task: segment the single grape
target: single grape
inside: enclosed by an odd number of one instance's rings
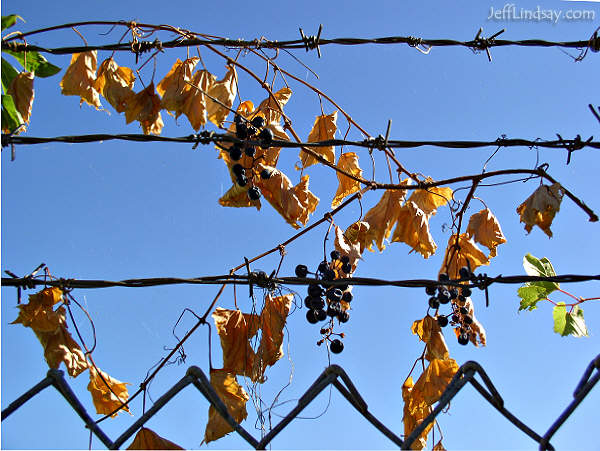
[[[229,150],[229,154],[231,159],[234,161],[239,161],[242,155],[242,151],[241,148],[237,147],[231,147]]]
[[[465,315],[469,313],[469,310],[465,307],[460,307],[460,309],[459,310],[462,315]]]
[[[238,164],[233,165],[231,169],[233,173],[233,174],[237,175],[244,174],[245,170],[245,169],[241,164],[237,163]]]
[[[338,314],[338,318],[340,322],[341,323],[347,323],[350,317],[349,313],[346,311],[342,311]]]
[[[273,172],[272,170],[268,169],[263,169],[260,174],[261,179],[266,180],[270,178],[272,176]]]
[[[463,333],[459,335],[458,339],[458,343],[462,345],[467,345],[469,342],[469,338],[468,334],[464,333]]]
[[[442,273],[438,275],[438,280],[444,282],[449,280],[449,277],[447,273]]]
[[[433,296],[429,298],[429,305],[432,309],[436,309],[439,308],[440,304],[440,302],[438,298],[434,296]]]
[[[439,291],[437,298],[441,304],[447,304],[449,301],[450,303],[451,296],[448,290],[444,289]]]
[[[244,152],[247,156],[252,158],[255,156],[256,152],[256,150],[254,146],[249,146],[245,148]]]
[[[327,314],[325,310],[321,308],[322,309],[315,310],[315,316],[318,321],[323,321],[327,318]]]
[[[341,260],[342,264],[349,264],[350,260],[350,259],[347,255],[343,255],[342,257],[341,255]]]
[[[273,140],[273,134],[271,130],[267,128],[265,128],[260,132],[259,136],[261,143],[261,147],[263,148],[269,148]]]
[[[236,124],[236,137],[240,139],[246,139],[248,136],[248,129],[247,125],[243,122],[240,122]]]
[[[343,292],[339,288],[335,288],[327,291],[327,298],[332,301],[337,302],[341,300],[343,296]]]
[[[321,262],[318,267],[318,272],[323,273],[328,269],[328,264],[325,260]]]
[[[320,297],[323,293],[323,289],[317,284],[310,284],[308,287],[308,294],[311,296],[316,297]]]
[[[435,294],[437,290],[435,285],[429,285],[425,287],[426,294],[430,296],[436,295]]]
[[[450,298],[451,300],[456,299],[458,297],[459,293],[457,289],[458,288],[452,288],[449,290]]]
[[[464,297],[468,297],[471,296],[472,292],[471,288],[465,287],[463,289],[462,287],[461,293]]]
[[[327,315],[333,317],[337,316],[338,314],[341,310],[341,305],[337,302],[331,302],[328,307],[327,310]]]
[[[306,265],[303,265],[301,264],[296,266],[295,271],[296,276],[300,278],[304,278],[306,277],[308,273],[308,269]]]
[[[445,316],[438,316],[437,319],[437,321],[440,327],[446,327],[448,324],[448,318]]]
[[[459,274],[460,278],[465,279],[469,279],[471,274],[469,268],[465,266],[464,266],[459,269]]]
[[[246,186],[248,182],[247,177],[243,174],[239,174],[237,175],[236,176],[236,181],[239,186],[242,187]]]
[[[348,291],[343,292],[342,301],[347,302],[351,302],[353,298],[352,292]]]
[[[349,274],[352,272],[352,265],[351,267],[350,263],[344,263],[341,268],[344,273]]]
[[[322,276],[324,280],[329,281],[330,281],[334,280],[336,275],[334,270],[328,268],[324,271]]]
[[[325,301],[320,297],[311,297],[311,308],[316,310],[320,310],[324,308],[325,304]]]
[[[310,324],[315,324],[319,321],[318,320],[315,314],[315,311],[311,309],[309,309],[306,314],[306,318]]]
[[[265,121],[263,117],[261,116],[257,116],[252,119],[251,123],[255,128],[259,129],[265,126]]]
[[[332,260],[339,260],[340,258],[340,252],[336,250],[332,250],[330,254]]]
[[[261,195],[261,193],[258,187],[254,186],[248,190],[248,195],[249,199],[253,200],[257,200],[260,199]]]
[[[331,341],[330,345],[330,349],[332,353],[338,354],[342,352],[344,348],[343,342],[339,339],[335,339]]]
[[[467,314],[463,316],[463,319],[464,323],[468,325],[473,323],[473,318],[469,315]]]

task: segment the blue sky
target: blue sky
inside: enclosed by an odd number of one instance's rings
[[[266,202],[262,210],[221,208],[216,201],[230,186],[228,171],[212,146],[115,142],[18,146],[14,163],[6,151],[1,156],[2,269],[24,275],[44,261],[56,277],[116,280],[137,277],[218,275],[287,239],[295,232]],[[463,47],[433,48],[427,56],[405,45],[341,47],[323,46],[321,60],[315,52],[295,51],[295,55],[320,76],[318,80],[283,51],[276,60],[283,67],[329,94],[371,135],[384,134],[388,120],[392,118],[391,138],[493,140],[503,135],[530,139],[600,135],[599,126],[586,105],[598,105],[598,55],[591,53],[579,63],[557,48],[492,48],[493,63]],[[103,9],[84,2],[64,1],[58,6],[38,1],[2,1],[2,14],[20,14],[27,22],[16,27],[23,31],[84,20],[124,20],[173,25],[207,34],[233,38],[297,39],[299,26],[312,35],[323,23],[323,37],[410,36],[470,40],[481,26],[486,37],[505,27],[504,39],[586,40],[599,25],[600,7],[595,2],[516,2],[516,9],[562,11],[557,23],[511,18],[488,20],[492,10],[502,9],[508,2],[483,3],[474,1],[401,3],[393,1],[285,2],[269,5],[249,2],[173,4],[123,1]],[[584,369],[600,350],[598,301],[583,304],[590,338],[560,337],[552,331],[551,304],[543,305],[535,312],[518,314],[517,286],[492,286],[488,309],[480,292],[474,298],[477,316],[488,332],[487,348],[462,347],[446,332],[451,356],[460,364],[472,359],[481,363],[504,398],[506,407],[542,435],[566,406]],[[345,369],[376,416],[397,434],[403,433],[401,385],[422,348],[409,326],[427,312],[425,290],[357,287],[350,321],[343,326],[345,351],[331,359]],[[184,307],[202,314],[216,293],[216,287],[173,286],[154,288],[112,288],[72,292],[94,318],[99,344],[93,356],[100,367],[135,391],[149,369],[177,342],[170,332]],[[565,197],[552,227],[552,240],[537,228],[527,235],[514,209],[536,189],[537,181],[481,188],[477,193],[497,216],[507,240],[484,273],[523,274],[522,259],[526,253],[550,258],[559,274],[598,274],[598,223],[589,223],[585,214]],[[325,391],[302,415],[313,419],[296,420],[272,442],[275,449],[391,449],[393,445],[361,418],[336,391]],[[59,84],[70,57],[48,55],[49,60],[63,69],[59,75],[35,81],[36,96],[27,137],[96,133],[141,133],[137,123],[128,124],[111,107],[109,114],[79,104],[79,98],[61,96]],[[2,448],[87,448],[88,434],[80,420],[55,391],[46,390],[2,423]],[[273,410],[273,419],[286,414],[328,363],[326,350],[316,346],[319,329],[306,323],[304,307],[289,316],[285,357],[268,371],[261,395],[267,404],[291,380],[279,399],[289,402]],[[532,449],[538,447],[467,387],[455,398],[448,413],[439,417],[447,449]],[[32,332],[10,322],[17,316],[15,289],[2,287],[2,408],[43,378],[47,370],[40,345]],[[487,169],[533,168],[537,161],[549,163],[548,172],[598,213],[596,150],[577,151],[568,167],[560,150],[500,149]],[[355,275],[385,279],[435,278],[440,266],[452,218],[445,207],[430,222],[438,252],[427,261],[400,242],[389,245],[383,253],[366,253]],[[208,405],[200,394],[188,387],[146,425],[184,448],[198,448],[203,437]],[[426,148],[395,152],[406,167],[437,179],[478,172],[495,149],[455,150]],[[557,449],[599,449],[594,432],[600,393],[597,387],[551,441]],[[208,372],[206,330],[201,330],[186,344],[187,364],[167,366],[151,385],[151,396],[158,399],[193,363]],[[316,267],[321,259],[326,227],[322,226],[288,246],[280,274],[291,276],[297,263]],[[320,107],[317,95],[291,81],[293,96],[285,108],[302,138],[307,136]],[[329,168],[309,167],[311,189],[321,200],[313,221],[327,212],[338,182]],[[80,45],[81,39],[70,30],[33,36],[27,42],[44,46]],[[81,27],[89,44],[116,43],[122,31]],[[155,82],[166,74],[176,58],[186,58],[186,49],[168,50],[157,58]],[[182,136],[194,132],[184,117],[177,122],[165,114],[163,136]],[[278,166],[296,183],[297,150],[283,150]],[[240,78],[242,97],[258,104],[266,95],[251,79]],[[135,420],[127,414],[101,424],[113,439]],[[87,375],[69,381],[90,412],[94,412],[87,390]],[[248,448],[245,442],[233,434],[207,446],[211,449]],[[220,78],[225,72],[224,61],[201,49],[206,67]],[[598,283],[583,283],[565,287],[581,297],[598,296]],[[335,218],[344,228],[361,215],[356,203]],[[595,21],[561,19],[572,10],[596,11]],[[254,267],[270,273],[280,261],[278,255],[257,262]],[[249,402],[245,427],[255,435],[256,413]],[[121,51],[115,57],[120,65],[134,67],[135,56]],[[367,150],[357,150],[366,177],[372,177]],[[376,155],[376,180],[387,181],[385,162]],[[262,75],[265,65],[248,55],[240,60]],[[364,212],[381,198],[377,191],[362,198]],[[233,309],[233,292],[226,290],[219,305]],[[145,84],[152,80],[152,63],[140,72]],[[187,316],[177,330],[180,337],[194,322]],[[213,335],[213,360],[218,367],[221,351]],[[238,306],[250,312],[251,302],[238,293]],[[136,402],[131,409],[138,416],[143,408]],[[481,209],[475,200],[468,213]],[[324,102],[325,114],[336,109]],[[363,139],[355,130],[348,138]]]

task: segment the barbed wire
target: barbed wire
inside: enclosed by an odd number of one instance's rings
[[[574,139],[534,140],[519,138],[498,138],[494,140],[396,140],[390,139],[386,141],[383,137],[369,138],[359,141],[336,139],[312,142],[296,142],[273,139],[271,147],[293,148],[343,146],[352,146],[373,149],[389,148],[408,149],[429,146],[442,148],[461,149],[492,147],[517,147],[561,149],[571,152],[588,147],[600,150],[600,141],[593,141],[593,136],[584,141],[578,134]],[[22,136],[5,133],[2,134],[2,148],[11,145],[29,145],[51,143],[68,143],[73,144],[99,142],[115,140],[142,142],[158,142],[200,144],[247,143],[253,145],[261,145],[260,141],[243,141],[230,134],[224,133],[203,132],[179,137],[172,137],[138,134],[98,134],[72,135],[49,137],[40,137]]]
[[[354,46],[359,45],[396,45],[403,44],[414,48],[427,47],[447,47],[456,46],[468,48],[474,51],[480,51],[495,47],[505,47],[509,46],[526,47],[588,48],[595,52],[600,51],[600,40],[597,34],[593,34],[590,38],[573,41],[552,41],[541,39],[505,40],[496,38],[506,30],[501,30],[486,38],[481,36],[483,31],[481,27],[473,40],[461,40],[444,38],[436,39],[411,36],[392,36],[371,38],[343,37],[327,39],[321,38],[322,24],[316,36],[308,36],[300,29],[301,39],[289,40],[270,40],[263,38],[250,40],[209,37],[205,35],[174,27],[162,25],[140,24],[122,21],[110,22],[94,21],[73,23],[31,31],[26,33],[16,33],[2,41],[2,49],[14,51],[36,51],[58,55],[84,52],[92,50],[109,51],[131,51],[141,53],[146,51],[195,46],[221,46],[231,48],[254,49],[284,49],[288,50],[301,49],[309,50],[316,49],[321,57],[320,47],[328,45]],[[102,45],[70,46],[52,48],[15,42],[18,39],[34,34],[46,32],[62,28],[68,28],[86,25],[114,25],[178,33],[181,37],[163,42],[157,39],[150,41],[121,42]]]

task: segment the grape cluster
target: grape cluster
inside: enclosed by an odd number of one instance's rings
[[[314,274],[316,281],[308,286],[308,295],[303,302],[307,308],[306,318],[309,323],[314,324],[327,320],[329,324],[321,329],[322,339],[316,344],[320,345],[326,341],[330,342],[329,347],[332,352],[337,354],[343,351],[344,347],[343,342],[339,339],[331,339],[331,335],[337,335],[343,338],[343,334],[334,333],[334,319],[338,318],[338,323],[346,323],[350,317],[348,310],[353,297],[350,285],[339,285],[333,286],[328,282],[348,276],[353,270],[348,256],[343,256],[335,249],[330,253],[331,261],[324,260],[319,265],[315,273],[311,273],[306,265],[297,265],[295,272],[297,277],[306,278],[308,274]]]
[[[438,314],[437,321],[440,327],[446,327],[449,323],[458,330],[458,343],[464,346],[468,344],[472,333],[471,326],[473,319],[466,305],[467,298],[471,296],[472,290],[468,287],[427,286],[426,293],[430,296],[428,303],[430,308],[437,310],[444,304],[451,303],[451,312],[447,315],[442,315]],[[460,280],[475,280],[475,276],[468,267],[462,267],[459,271]],[[440,273],[438,280],[442,283],[450,280],[449,276],[445,273]]]
[[[260,190],[254,183],[254,179],[257,175],[262,179],[269,179],[272,174],[272,170],[264,169],[258,175],[255,169],[255,165],[262,157],[256,158],[257,151],[255,146],[247,141],[259,141],[261,148],[265,149],[271,146],[273,135],[271,130],[265,127],[265,119],[261,116],[256,116],[250,122],[239,115],[236,115],[234,120],[236,129],[236,137],[245,142],[241,143],[237,142],[232,145],[227,151],[232,161],[241,161],[243,154],[252,159],[251,167],[246,167],[239,163],[234,164],[231,168],[232,172],[236,179],[236,183],[241,187],[251,184],[246,194],[250,200],[258,200],[261,196]]]

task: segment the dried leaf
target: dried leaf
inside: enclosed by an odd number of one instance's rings
[[[452,189],[445,187],[433,187],[431,188],[415,190],[409,198],[407,202],[411,201],[427,215],[435,215],[437,208],[444,205],[452,199],[453,192]],[[424,183],[433,183],[434,181],[432,178],[428,177]]]
[[[98,414],[103,415],[109,414],[119,407],[128,400],[129,396],[126,386],[128,383],[121,382],[113,378],[103,371],[97,370],[94,366],[90,365],[90,381],[87,388],[90,391],[94,405]],[[122,410],[131,413],[126,404],[122,409],[112,415],[113,419]]]
[[[188,84],[191,82],[193,70],[200,58],[195,57],[186,59],[183,63],[180,59],[177,59],[171,69],[156,87],[158,93],[162,98],[161,103],[161,107],[169,112],[173,112],[177,119],[184,111],[184,106],[188,96],[193,88]]]
[[[161,101],[155,91],[154,83],[151,83],[147,88],[136,94],[127,101],[127,105],[125,110],[126,122],[128,124],[135,120],[139,121],[145,135],[150,133],[158,135],[160,134],[164,125],[160,112],[161,106]]]
[[[286,87],[284,87],[273,94],[273,97],[269,96],[259,104],[257,111],[262,113],[265,118],[266,124],[279,124],[281,120],[282,116],[281,112],[289,100],[292,94],[292,90]]]
[[[419,393],[419,395],[426,404],[430,406],[437,402],[456,372],[457,372],[459,367],[454,359],[432,359],[428,366],[418,379],[412,391]],[[420,398],[412,399],[415,405],[410,407],[418,407],[421,402]]]
[[[284,218],[293,227],[297,229],[308,222],[309,215],[313,213],[319,201],[317,197],[308,190],[308,175],[303,176],[299,184],[294,187],[288,177],[276,168],[258,164],[257,169],[258,174],[264,170],[270,171],[271,175],[267,180],[260,177],[255,177],[255,185],[259,187],[264,197]]]
[[[220,338],[223,355],[223,364],[224,370],[237,374],[252,377],[253,373],[253,367],[256,356],[250,344],[250,340],[257,332],[260,325],[260,319],[258,315],[252,314],[245,314],[238,310],[229,310],[222,308],[217,308],[212,315]]]
[[[127,101],[135,95],[133,88],[135,77],[132,70],[126,67],[119,67],[111,56],[103,61],[99,68],[96,80],[94,84],[94,89],[99,92],[118,113],[124,112],[127,105]]]
[[[334,139],[335,133],[337,129],[336,120],[337,122],[337,110],[335,112],[329,115],[323,115],[317,116],[308,137],[307,142],[313,142],[324,141]],[[335,146],[328,146],[326,147],[308,147],[321,156],[330,163],[334,164],[335,158]],[[315,164],[319,161],[306,152],[300,151],[300,157],[303,169]]]
[[[360,254],[363,253],[366,246],[368,233],[370,228],[369,224],[363,221],[357,221],[349,226],[344,233],[345,238],[352,244],[360,244]]]
[[[34,96],[34,74],[30,72],[21,72],[15,76],[7,92],[8,95],[12,96],[16,109],[21,115],[25,123],[29,124]]]
[[[351,194],[360,190],[360,182],[357,181],[337,171],[337,173],[339,184],[337,191],[331,205],[333,209],[340,204],[344,198]],[[337,164],[337,168],[345,171],[356,177],[362,177],[362,171],[359,166],[358,157],[355,152],[348,152],[341,155]]]
[[[185,449],[168,440],[161,437],[153,431],[143,426],[137,433],[133,441],[127,449],[132,450],[178,450]]]
[[[102,107],[99,97],[99,93],[94,87],[96,78],[97,58],[97,50],[81,53],[73,53],[70,65],[67,69],[63,78],[60,83],[62,95],[75,95],[81,97],[80,106],[84,101],[97,109]]]
[[[472,272],[478,267],[482,265],[489,265],[489,258],[478,248],[476,243],[464,233],[459,236],[457,243],[457,235],[453,234],[449,239],[440,273],[447,273],[451,279],[456,279],[460,278],[459,269],[464,266],[469,266]]]
[[[32,328],[35,332],[52,332],[57,331],[61,324],[61,315],[59,311],[54,311],[53,306],[64,299],[61,289],[55,287],[43,289],[39,292],[29,296],[29,303],[18,305],[19,313],[18,317],[10,324],[23,324],[23,326]]]
[[[358,241],[354,243],[347,238],[348,230],[345,234],[338,226],[335,226],[335,240],[334,244],[335,248],[340,254],[342,256],[347,256],[349,259],[349,263],[352,268],[351,273],[346,276],[350,276],[355,270],[359,260],[361,259],[362,251],[364,249]]]
[[[190,83],[195,86],[189,86],[189,91],[186,92],[186,98],[181,113],[185,114],[190,122],[195,131],[197,131],[206,124],[208,119],[207,110],[207,105],[208,97],[204,94],[209,92],[211,88],[216,82],[216,77],[205,70],[200,70],[195,73]]]
[[[435,253],[437,246],[432,237],[429,230],[429,216],[426,214],[413,202],[409,199],[402,207],[398,213],[397,218],[397,225],[392,238],[392,242],[403,242],[407,244],[414,250],[420,253],[424,258],[428,258]]]
[[[206,101],[207,116],[208,120],[219,127],[223,126],[225,120],[229,113],[235,99],[237,90],[236,74],[234,66],[230,66],[226,74],[223,79],[210,85],[208,90],[208,94],[219,101],[220,103],[215,102],[209,98]]]
[[[414,386],[412,377],[408,377],[402,387],[402,395],[404,403],[403,415],[404,433],[405,437],[409,435],[432,411],[432,407],[423,403],[415,402],[414,398],[422,399],[421,395],[414,391]],[[427,444],[427,436],[434,424],[432,421],[425,429],[420,436],[411,444],[411,449],[416,450],[420,450],[425,448]],[[411,410],[411,404],[413,407]]]
[[[552,237],[552,233],[550,229],[554,217],[559,210],[564,193],[564,189],[558,182],[550,186],[546,185],[540,185],[529,198],[528,198],[517,208],[517,212],[520,216],[520,221],[525,223],[525,229],[529,234],[535,224],[545,232],[548,237]]]
[[[490,251],[489,259],[497,255],[496,247],[500,244],[505,243],[506,239],[503,234],[499,223],[497,219],[490,210],[486,208],[475,214],[470,217],[466,234],[477,242],[487,247]]]
[[[253,200],[249,199],[247,193],[249,186],[241,187],[237,184],[234,183],[233,185],[219,200],[220,205],[227,207],[251,207],[253,206],[260,210],[261,206],[260,200]]]
[[[370,226],[366,234],[366,245],[369,251],[373,251],[373,241],[376,245],[380,252],[385,249],[384,240],[388,239],[394,225],[398,220],[401,210],[402,204],[406,195],[406,190],[386,190],[377,204],[369,210],[362,220]],[[407,183],[406,179],[403,183]]]
[[[255,377],[262,382],[265,368],[273,365],[284,355],[283,348],[283,332],[294,295],[292,294],[272,298],[271,295],[266,295],[265,304],[261,313],[260,321],[262,333],[260,345],[256,352],[255,370],[254,371]]]
[[[211,369],[210,374],[210,381],[212,386],[227,408],[229,413],[237,423],[241,423],[247,416],[246,403],[249,399],[249,395],[245,391],[238,383],[234,374],[230,373],[225,369]],[[211,404],[209,410],[208,421],[203,442],[208,443],[224,436],[233,431],[233,429]]]
[[[421,320],[415,320],[410,330],[415,334],[418,335],[421,341],[425,342],[427,346],[427,351],[425,357],[427,360],[440,359],[444,360],[449,358],[449,351],[440,327],[435,317],[428,315]]]
[[[441,439],[440,439],[433,448],[433,451],[446,451],[445,447],[444,447]]]

